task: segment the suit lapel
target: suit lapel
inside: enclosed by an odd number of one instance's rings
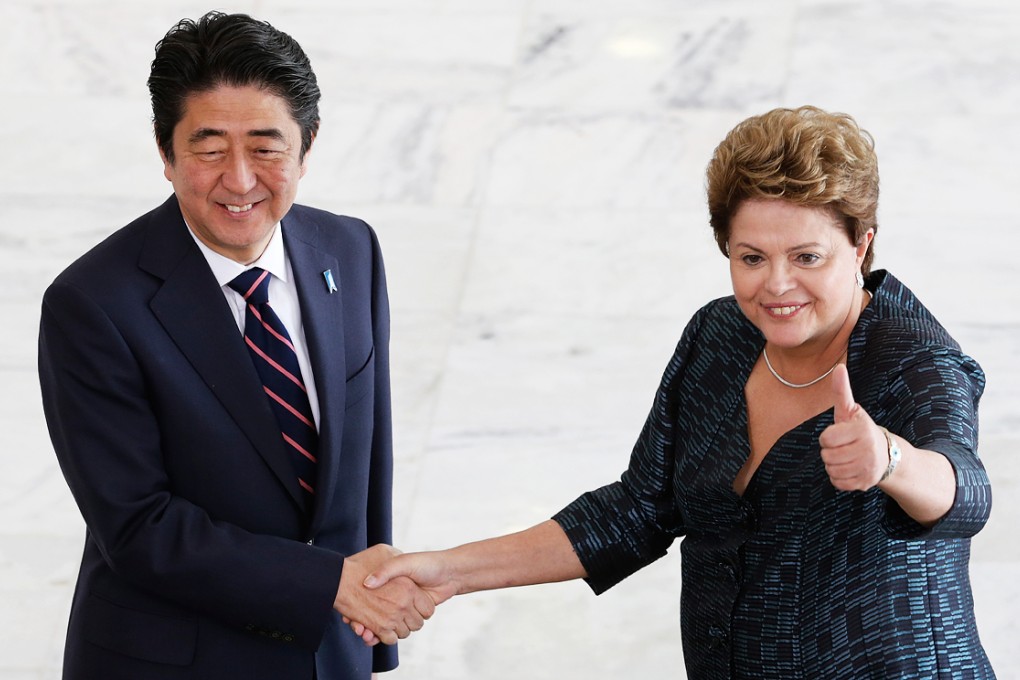
[[[164,280],[164,284],[150,302],[150,308],[179,348],[245,434],[255,449],[301,507],[300,490],[274,417],[243,341],[220,289],[205,259],[188,232],[175,200],[172,196],[160,211],[140,257],[139,266]]]
[[[284,242],[295,280],[301,309],[302,323],[317,393],[320,410],[318,472],[314,512],[310,531],[313,535],[323,520],[323,509],[329,505],[335,491],[341,453],[345,404],[346,372],[341,275],[337,259],[319,247],[319,225],[289,214],[282,222]],[[329,272],[338,289],[331,293],[324,274]]]

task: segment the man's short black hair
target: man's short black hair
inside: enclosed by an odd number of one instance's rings
[[[154,131],[158,145],[170,163],[174,161],[172,141],[174,128],[183,119],[185,100],[192,94],[210,91],[220,86],[263,88],[287,101],[293,118],[300,128],[302,141],[300,155],[303,160],[319,127],[318,102],[321,95],[309,59],[295,39],[266,23],[244,14],[227,14],[213,11],[196,21],[184,18],[157,43],[148,82],[152,106]]]

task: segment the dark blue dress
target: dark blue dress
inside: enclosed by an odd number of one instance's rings
[[[865,492],[839,492],[831,485],[820,459],[818,437],[833,420],[831,408],[783,435],[760,465],[742,497],[731,486],[749,453],[744,385],[765,343],[762,334],[746,320],[732,297],[716,300],[700,310],[688,325],[665,372],[650,413],[621,481],[583,495],[554,517],[565,530],[589,575],[588,583],[598,594],[663,555],[674,539],[682,536],[681,630],[687,673],[692,680],[740,678],[770,679],[909,678],[995,678],[976,631],[968,569],[971,537],[985,525],[992,505],[989,481],[977,456],[977,406],[985,376],[913,294],[890,274],[879,270],[866,283],[873,296],[851,335],[847,361],[854,397],[875,421],[919,447],[944,453],[955,469],[958,491],[951,511],[930,530],[918,525],[877,487]]]

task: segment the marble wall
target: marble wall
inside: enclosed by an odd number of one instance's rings
[[[227,7],[265,18],[297,38],[310,54],[324,92],[322,129],[299,200],[367,219],[378,230],[387,259],[393,311],[393,376],[396,440],[396,541],[406,550],[440,547],[532,525],[590,487],[612,480],[622,471],[661,372],[687,319],[706,299],[729,293],[727,266],[712,242],[704,206],[703,171],[713,147],[738,120],[776,106],[808,103],[853,114],[877,139],[884,181],[876,266],[891,269],[917,292],[988,372],[980,447],[997,492],[993,518],[974,542],[972,568],[980,632],[1001,678],[1020,678],[1020,544],[1013,536],[1020,514],[1020,415],[1020,276],[1016,112],[1020,107],[1020,5],[1006,0],[458,0],[246,0]],[[153,44],[177,19],[210,9],[196,2],[163,0],[3,0],[0,6],[0,312],[11,321],[0,342],[0,679],[57,679],[65,624],[84,528],[52,455],[41,413],[35,367],[39,296],[52,277],[87,247],[169,195],[150,130],[145,82]],[[425,630],[402,645],[402,666],[388,678],[432,679],[525,677],[550,680],[684,677],[678,628],[679,555],[671,554],[597,599],[580,582],[474,595],[445,604]]]

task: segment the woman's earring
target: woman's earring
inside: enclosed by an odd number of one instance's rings
[[[864,286],[864,278],[861,272],[857,270],[855,277],[858,287],[863,288]]]

